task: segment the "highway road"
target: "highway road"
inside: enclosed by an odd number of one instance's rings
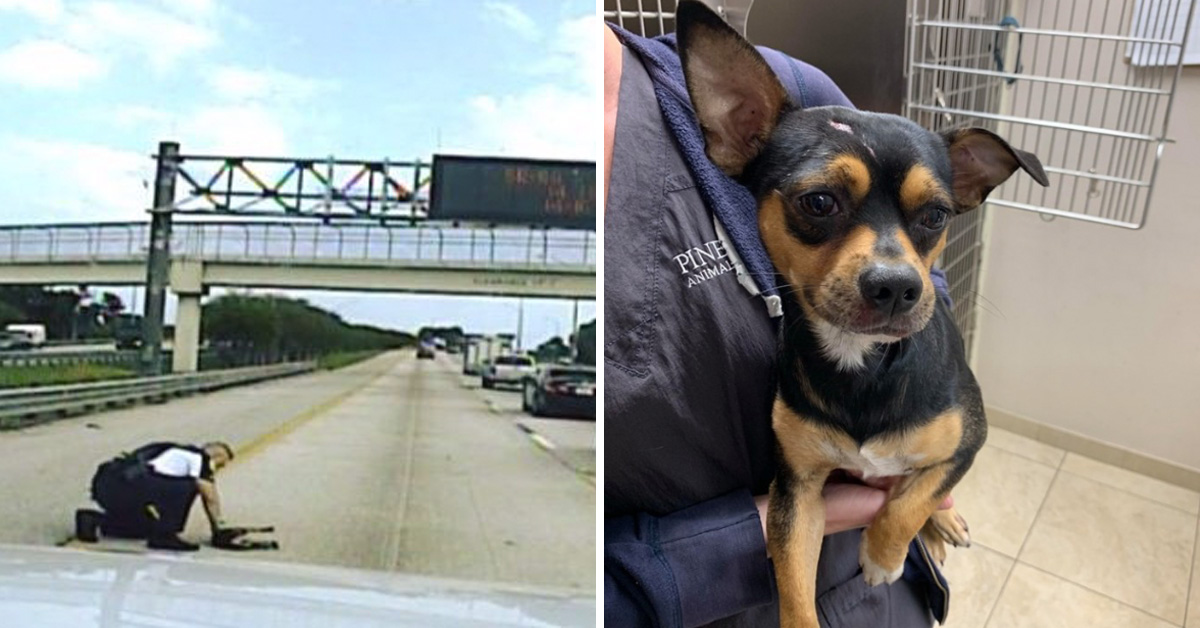
[[[595,584],[595,491],[593,478],[519,428],[519,396],[508,392],[496,400],[468,386],[446,355],[435,361],[416,361],[412,352],[394,352],[336,371],[312,374],[173,401],[168,404],[136,407],[0,434],[0,542],[41,545],[60,543],[70,535],[72,510],[87,503],[86,486],[96,465],[114,454],[153,440],[203,441],[222,438],[233,443],[240,455],[217,477],[227,520],[233,524],[275,524],[282,550],[235,554],[204,547],[198,559],[288,561],[593,591]],[[198,502],[184,536],[198,540],[207,537],[203,513]],[[135,545],[102,543],[103,548],[140,551]]]
[[[462,388],[471,389],[482,395],[490,411],[506,418],[519,428],[530,434],[536,444],[542,447],[563,464],[579,474],[584,479],[594,482],[597,421],[584,419],[536,418],[521,410],[521,391],[513,386],[496,389],[483,389],[479,377],[461,376]]]

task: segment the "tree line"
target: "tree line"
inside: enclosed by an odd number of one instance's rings
[[[563,361],[571,361],[578,364],[595,365],[596,321],[594,320],[580,326],[577,333],[569,338],[569,343],[558,336],[553,337],[539,345],[533,352],[537,361],[543,363],[551,363]]]
[[[28,285],[0,285],[0,327],[12,323],[39,323],[45,325],[48,339],[80,339],[112,336],[114,332],[114,323],[127,308],[116,293],[104,292],[85,303],[81,300],[83,290],[61,289],[49,289],[42,286]]]
[[[240,363],[301,359],[341,351],[379,350],[412,346],[418,338],[442,337],[450,345],[460,345],[466,335],[460,326],[423,326],[416,335],[367,325],[349,324],[338,315],[299,299],[276,295],[226,294],[207,301],[202,307],[202,336],[211,348]],[[114,324],[127,308],[116,293],[102,292],[91,302],[82,305],[79,290],[10,285],[0,287],[0,327],[9,323],[32,322],[44,324],[50,339],[81,339],[114,336]],[[540,361],[549,362],[573,358],[578,363],[595,365],[596,320],[580,325],[577,338],[551,338],[532,351]]]
[[[299,299],[276,295],[225,294],[203,304],[201,318],[202,336],[211,350],[245,356],[256,362],[274,362],[284,360],[306,359],[335,352],[393,349],[415,345],[415,337],[410,333],[365,325],[348,323],[336,314]]]

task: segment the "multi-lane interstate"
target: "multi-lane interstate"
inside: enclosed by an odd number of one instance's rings
[[[196,560],[274,560],[593,591],[595,584],[595,488],[589,472],[594,469],[595,422],[531,420],[521,414],[518,393],[479,390],[447,355],[430,362],[407,351],[389,353],[337,371],[316,373],[172,401],[91,415],[0,434],[0,544],[59,545],[71,536],[71,512],[88,503],[86,487],[96,465],[117,453],[157,439],[197,443],[220,438],[233,444],[239,455],[217,478],[227,520],[234,524],[274,524],[280,551],[228,554],[205,546]],[[207,527],[198,503],[184,537],[204,539]]]

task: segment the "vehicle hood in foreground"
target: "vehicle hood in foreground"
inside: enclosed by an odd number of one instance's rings
[[[203,627],[208,628],[281,627],[291,628],[520,627],[548,628],[594,626],[596,608],[593,596],[384,573],[302,565],[154,554],[119,554],[94,551],[0,545],[0,625],[17,628]]]

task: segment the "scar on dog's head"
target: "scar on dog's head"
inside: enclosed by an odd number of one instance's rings
[[[801,109],[789,100],[785,89],[760,53],[700,1],[681,1],[676,14],[679,50],[689,93],[705,139],[707,155],[721,170],[748,187],[758,199],[760,233],[777,270],[790,285],[786,288],[800,303],[806,314],[844,331],[896,339],[924,328],[934,310],[935,296],[928,273],[945,246],[948,218],[982,205],[990,192],[1020,168],[1045,187],[1049,181],[1036,155],[1014,148],[988,129],[962,127],[935,134],[902,117],[838,107]]]

